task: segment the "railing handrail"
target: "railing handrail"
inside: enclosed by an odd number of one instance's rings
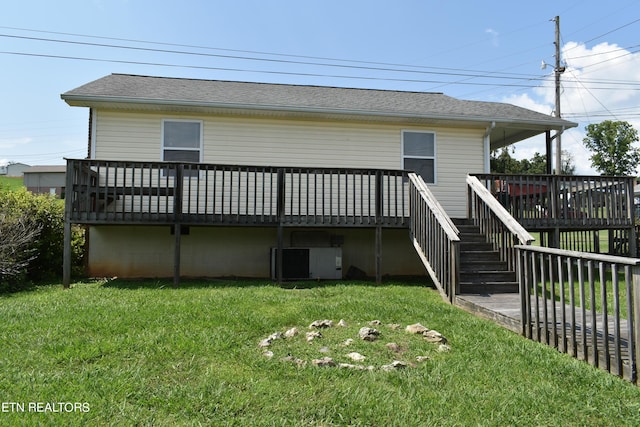
[[[468,175],[466,181],[469,187],[473,190],[476,195],[482,199],[498,218],[508,229],[512,233],[518,238],[521,244],[528,245],[536,239],[523,227],[518,223],[490,192],[479,180],[476,176]]]
[[[443,208],[428,188],[426,184],[417,174],[411,172],[407,175],[433,213],[442,227],[448,238],[452,241],[459,241],[459,231]]]
[[[640,258],[634,258],[610,255],[585,252],[561,249],[538,246],[526,245],[516,245],[516,249],[521,249],[533,252],[543,253],[553,255],[563,256],[593,261],[633,266],[640,265]]]

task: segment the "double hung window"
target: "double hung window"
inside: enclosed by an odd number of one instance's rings
[[[174,120],[163,120],[162,137],[162,161],[189,162],[201,163],[202,157],[202,121]]]
[[[433,185],[436,181],[436,168],[435,155],[436,151],[435,142],[435,133],[431,132],[409,131],[402,131],[402,145],[403,169],[412,170],[422,177],[425,182]]]

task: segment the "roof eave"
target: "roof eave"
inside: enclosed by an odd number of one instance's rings
[[[143,109],[147,107],[165,107],[169,109],[190,109],[194,111],[219,110],[227,110],[253,112],[271,112],[298,114],[330,116],[337,118],[351,116],[376,118],[378,119],[387,118],[395,120],[401,119],[410,120],[431,120],[441,122],[466,122],[477,123],[484,126],[493,122],[505,126],[534,126],[542,131],[547,130],[559,130],[576,127],[577,123],[551,118],[543,120],[520,119],[454,114],[420,114],[404,112],[380,111],[292,106],[284,105],[225,103],[177,100],[161,100],[150,98],[114,97],[110,96],[78,95],[66,93],[60,96],[69,106],[117,108],[118,104]]]

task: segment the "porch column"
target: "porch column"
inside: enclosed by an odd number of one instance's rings
[[[71,277],[71,265],[72,251],[71,242],[72,238],[71,234],[71,214],[73,207],[73,200],[75,194],[73,190],[73,173],[74,169],[72,160],[67,160],[65,191],[64,227],[63,254],[63,286],[66,290],[70,287]]]
[[[382,281],[381,265],[382,253],[382,231],[383,209],[383,176],[381,171],[376,171],[376,190],[375,197],[376,217],[375,240],[375,267],[376,283],[380,284]]]
[[[181,222],[180,222],[182,210],[182,202],[183,194],[182,190],[183,182],[183,164],[176,164],[174,183],[174,210],[173,214],[174,218],[174,225],[173,223],[174,231],[174,263],[173,284],[176,288],[180,282],[181,246]]]

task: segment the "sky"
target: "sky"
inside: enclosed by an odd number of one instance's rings
[[[570,154],[578,174],[596,174],[589,159],[591,153],[582,145],[586,125],[607,120],[627,121],[640,131],[640,1],[540,0],[536,2],[414,0],[325,0],[321,1],[279,0],[57,0],[7,0],[0,16],[0,89],[0,162],[19,162],[32,165],[64,164],[64,158],[85,158],[87,149],[88,108],[70,107],[59,98],[62,93],[112,73],[208,79],[434,92],[462,99],[510,103],[552,115],[554,111],[555,17],[560,17],[561,77],[561,117],[579,124],[562,135],[562,148]],[[544,152],[544,139],[539,137],[514,145],[514,156],[521,159]]]

